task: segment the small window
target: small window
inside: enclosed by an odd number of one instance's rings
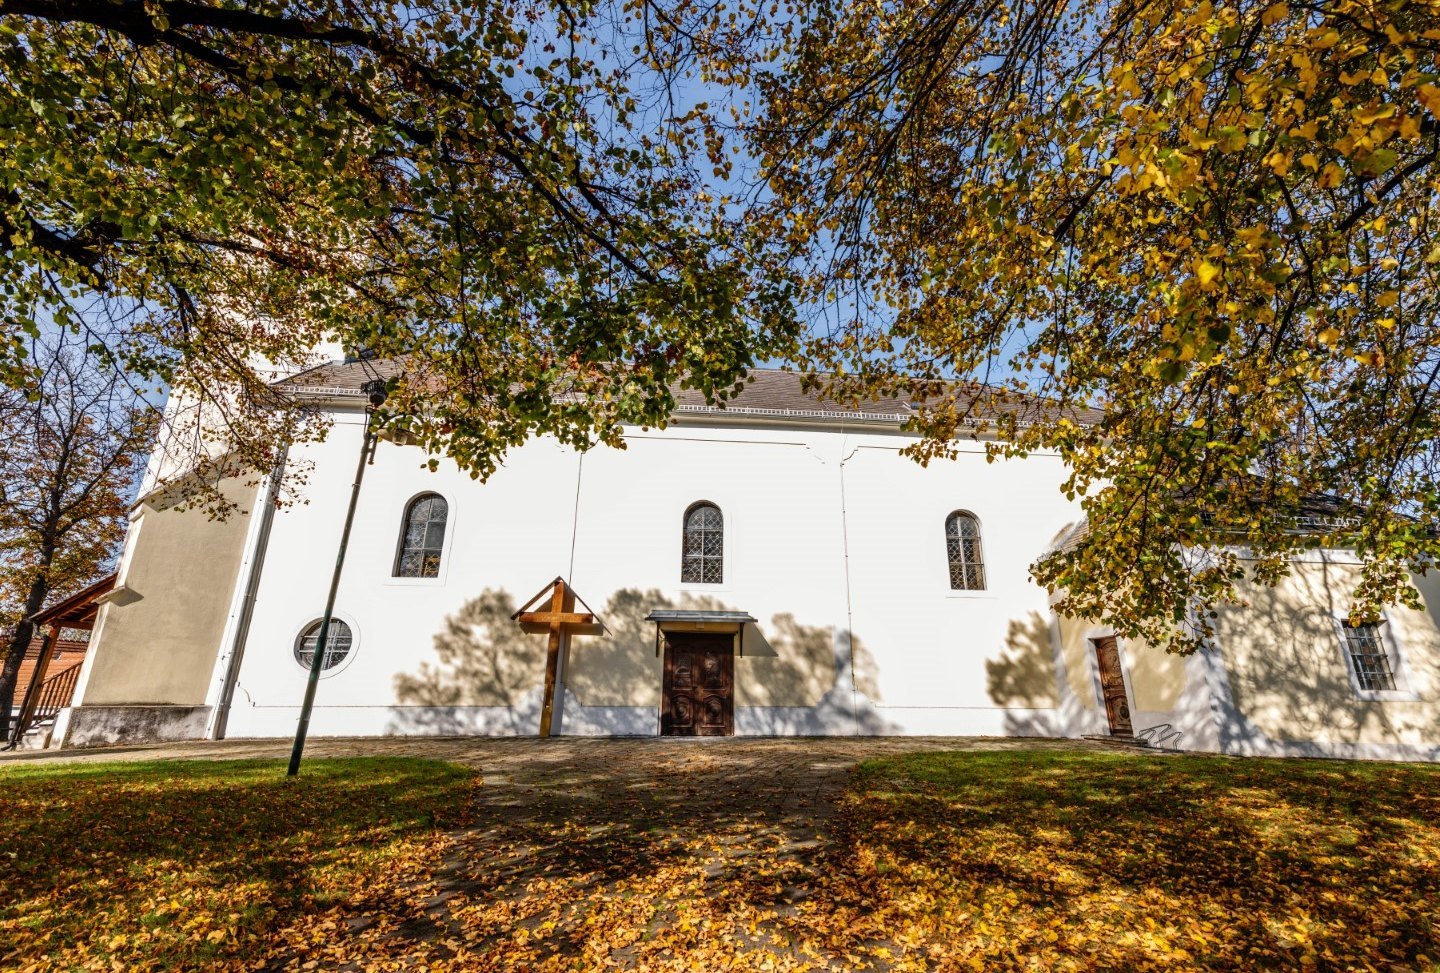
[[[980,530],[977,518],[966,512],[954,512],[946,519],[946,536],[951,588],[957,590],[985,590],[985,582]]]
[[[1396,689],[1396,682],[1389,657],[1384,644],[1380,623],[1366,623],[1352,626],[1348,621],[1342,621],[1341,626],[1347,653],[1359,689],[1363,691],[1392,691]]]
[[[700,503],[691,507],[685,514],[681,581],[687,583],[723,583],[723,519],[719,508],[709,503]]]
[[[332,617],[327,637],[327,642],[322,663],[322,670],[329,670],[340,664],[350,653],[353,643],[353,637],[351,629],[347,623],[338,618]],[[324,619],[318,619],[305,628],[297,640],[295,647],[295,656],[300,665],[308,670],[312,665],[322,625]]]
[[[394,570],[395,577],[438,578],[448,513],[448,502],[438,494],[428,493],[415,498],[406,509],[401,540]]]

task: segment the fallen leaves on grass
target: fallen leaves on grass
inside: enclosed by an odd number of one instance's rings
[[[443,829],[462,823],[474,774],[437,760],[310,760],[298,779],[285,779],[283,764],[271,761],[143,763],[8,769],[0,777],[4,811],[0,818],[0,966],[7,970],[188,968],[244,964],[268,950],[296,919],[398,891],[433,867],[445,843]]]
[[[832,820],[820,809],[774,798],[785,791],[767,767],[708,769],[702,756],[645,769],[643,788],[632,777],[565,779],[510,790],[477,810],[477,830],[461,835],[426,898],[359,931],[337,928],[329,956],[369,969],[535,971],[630,969],[652,971],[1119,969],[1130,970],[1429,969],[1440,952],[1440,825],[1434,816],[1440,777],[1432,767],[1133,756],[1084,752],[923,754],[871,763],[856,776]],[[822,845],[804,838],[818,813],[830,840]],[[273,961],[292,964],[315,957],[292,953]]]
[[[799,797],[765,762],[712,764],[701,752],[643,767],[534,768],[515,783],[472,789],[471,822],[443,838],[427,828],[422,811],[455,804],[461,785],[397,771],[388,795],[401,809],[329,833],[339,846],[327,847],[319,830],[299,875],[309,891],[293,901],[266,891],[266,917],[238,922],[232,883],[265,890],[221,840],[192,846],[192,855],[158,856],[129,890],[130,902],[159,902],[180,882],[207,888],[203,909],[179,909],[161,925],[169,953],[137,945],[102,891],[83,892],[67,916],[61,898],[40,896],[69,936],[69,966],[117,957],[134,966],[242,965],[252,969],[541,971],[1064,970],[1433,969],[1440,954],[1440,773],[1429,767],[1124,755],[1053,751],[913,755],[866,764],[836,804]],[[379,806],[335,774],[326,783],[330,800]],[[270,825],[252,835],[248,848],[265,847],[285,828]],[[352,840],[379,827],[380,842],[361,855]],[[177,929],[204,945],[175,946]],[[429,792],[400,799],[405,783]],[[99,911],[88,939],[85,908]],[[210,917],[187,929],[180,915]],[[87,867],[76,861],[70,889]]]

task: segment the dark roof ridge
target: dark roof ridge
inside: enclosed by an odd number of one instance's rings
[[[845,378],[844,373],[809,373],[795,368],[757,366],[748,369],[738,383],[743,387],[724,401],[709,403],[696,388],[672,387],[677,413],[836,420],[853,417],[869,421],[903,422],[913,417],[918,410],[906,396],[882,395],[846,405],[821,396],[812,388],[806,388],[806,377],[813,375],[823,383],[827,378]],[[374,376],[391,377],[400,371],[397,359],[376,359],[323,363],[276,382],[276,387],[299,394],[359,397],[361,384]],[[967,419],[967,426],[982,425],[996,418],[1014,416],[1025,422],[1025,413],[1032,409],[1061,408],[1052,398],[960,380],[949,380],[965,410],[977,405],[986,407]],[[1067,409],[1082,421],[1095,421],[1099,415],[1097,410],[1072,407]]]

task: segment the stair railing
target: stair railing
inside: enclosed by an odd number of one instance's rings
[[[18,721],[12,730],[11,745],[17,744],[30,729],[53,720],[60,710],[71,704],[82,666],[77,663],[46,679],[38,689],[34,707],[23,722]]]

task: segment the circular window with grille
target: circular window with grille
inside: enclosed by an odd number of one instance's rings
[[[322,662],[322,670],[327,671],[336,668],[350,655],[354,644],[353,631],[348,623],[332,615]],[[301,631],[296,640],[294,652],[297,662],[307,670],[312,666],[320,636],[323,619],[316,619]]]

